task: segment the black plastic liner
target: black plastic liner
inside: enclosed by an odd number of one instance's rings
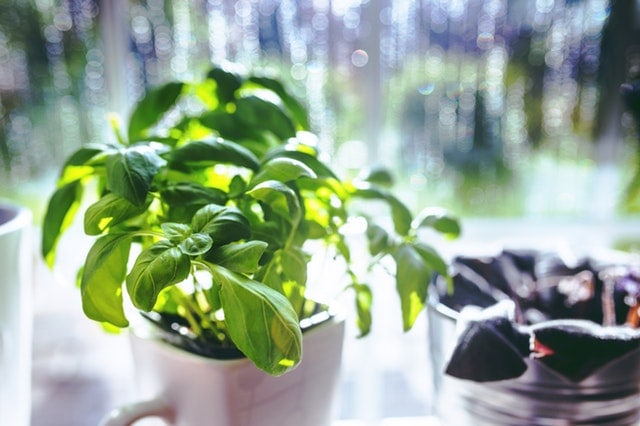
[[[470,322],[462,333],[446,368],[446,373],[455,377],[481,382],[502,380],[519,377],[527,368],[524,357],[535,358],[571,381],[580,382],[608,363],[640,347],[640,334],[637,314],[640,295],[640,275],[634,267],[623,262],[602,261],[594,258],[586,257],[570,263],[563,260],[558,254],[528,250],[506,250],[494,256],[482,257],[456,257],[453,262],[453,292],[449,292],[443,279],[439,278],[432,283],[431,295],[440,303],[454,310]],[[512,312],[508,314],[490,315],[491,308],[506,300],[512,301]],[[475,309],[475,314],[465,316],[472,306],[485,309]]]

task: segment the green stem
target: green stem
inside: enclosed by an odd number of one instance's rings
[[[192,311],[194,307],[189,297],[188,297],[177,287],[173,286],[170,290],[172,296],[180,306],[184,307],[184,315],[194,333],[198,336],[202,336],[202,328],[200,324],[193,314]]]
[[[135,231],[131,233],[133,237],[150,237],[164,239],[166,238],[163,234],[159,232],[149,231]]]
[[[109,113],[108,119],[118,142],[124,146],[129,145],[123,136],[121,129],[121,121],[119,116],[115,113]]]
[[[202,309],[200,303],[198,303],[198,293],[205,300],[210,307],[210,303],[206,295],[205,290],[201,286],[197,280],[194,274],[194,298],[189,300],[192,306],[197,309],[204,327],[215,332],[219,330],[219,327],[215,326],[209,315]]]
[[[207,314],[203,310],[197,302],[196,300],[189,300],[189,302],[198,312],[203,324],[205,328],[215,331],[219,329],[219,327],[216,327]],[[198,268],[202,268],[208,270],[210,276],[213,276],[211,269],[206,263],[192,258],[192,263],[194,270]],[[194,274],[194,292],[202,294],[205,300],[209,300],[206,296],[205,291],[199,284]]]
[[[275,266],[276,262],[275,263],[276,257],[274,256],[259,275],[257,273],[254,278],[259,281],[263,281],[264,277],[269,276],[271,269]],[[285,250],[289,249],[293,243],[297,229],[301,220],[299,218],[292,226],[291,232],[289,234],[283,248]]]
[[[290,231],[289,235],[285,244],[285,249],[287,249],[291,247],[301,221],[301,218],[299,217],[292,226],[291,233]]]
[[[269,275],[271,270],[275,263],[275,255],[269,262],[264,269],[260,270],[254,277],[254,279],[260,282],[263,282],[265,277]]]
[[[300,216],[292,225],[292,227],[284,246],[284,250],[288,250],[293,244],[294,239],[301,220]],[[270,261],[265,273],[264,276],[268,276],[268,274],[270,271],[274,263],[275,258]]]

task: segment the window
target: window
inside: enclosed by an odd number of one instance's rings
[[[231,60],[250,66],[265,66],[289,79],[311,108],[314,129],[320,134],[324,149],[347,174],[378,161],[394,168],[415,205],[441,203],[468,215],[591,214],[593,189],[610,180],[620,185],[628,176],[633,149],[623,142],[629,134],[617,90],[637,64],[638,23],[634,21],[637,2],[616,2],[612,11],[605,0],[566,1],[418,0],[395,2],[389,0],[311,1],[287,0],[109,1],[87,0],[41,0],[32,2],[5,1],[0,32],[1,113],[0,152],[3,180],[15,184],[41,177],[78,145],[109,136],[103,115],[111,109],[126,115],[128,106],[148,87],[175,77],[198,77],[210,63]],[[613,211],[607,189],[601,191],[603,215]]]
[[[249,67],[263,66],[288,79],[311,109],[312,123],[326,152],[346,175],[378,162],[396,170],[400,189],[415,207],[441,203],[463,216],[563,216],[612,217],[617,214],[621,188],[631,176],[636,156],[630,121],[618,94],[620,84],[632,77],[640,62],[638,2],[609,2],[602,0],[398,0],[200,0],[188,1],[154,0],[4,0],[0,13],[0,196],[40,198],[41,186],[53,186],[52,173],[77,146],[111,136],[104,115],[111,110],[126,116],[129,105],[144,93],[145,88],[175,78],[198,78],[212,62],[232,60]],[[426,330],[417,329],[403,337],[394,329],[379,328],[372,339],[348,343],[341,417],[369,420],[389,416],[423,415],[429,412],[429,372],[426,363]],[[376,351],[378,339],[399,344],[394,357]],[[364,359],[381,367],[379,376],[368,375],[358,368]],[[396,389],[405,389],[411,397],[398,402]]]

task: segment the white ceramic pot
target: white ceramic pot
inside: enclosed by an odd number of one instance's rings
[[[154,416],[160,417],[173,426],[329,426],[333,418],[333,408],[340,372],[344,331],[344,320],[332,319],[305,332],[303,336],[303,359],[297,368],[279,377],[273,377],[255,367],[248,359],[216,360],[192,354],[154,339],[143,338],[131,332],[134,361],[142,400],[115,410],[103,421],[103,426],[120,426],[131,425],[142,418]]]
[[[0,206],[0,382],[0,423],[15,426],[25,426],[30,425],[32,320],[32,310],[31,273],[33,265],[33,257],[30,231],[32,218],[29,210],[2,202]]]

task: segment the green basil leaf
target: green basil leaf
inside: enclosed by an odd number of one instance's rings
[[[175,244],[179,243],[191,235],[193,232],[190,226],[185,224],[179,223],[167,222],[169,223],[163,223],[160,225],[164,235],[168,240]]]
[[[228,196],[231,198],[235,198],[241,196],[245,191],[247,187],[247,184],[243,178],[238,175],[234,175],[229,185],[229,191]]]
[[[64,168],[63,172],[59,179],[57,183],[58,187],[63,186],[70,183],[94,176],[99,175],[94,167],[85,165],[77,166],[70,165]]]
[[[251,187],[255,186],[265,181],[274,180],[286,183],[304,177],[313,178],[317,178],[317,176],[313,171],[313,170],[300,161],[291,158],[281,157],[276,157],[266,162],[258,173],[253,178],[250,184]]]
[[[295,121],[298,127],[302,130],[308,130],[310,127],[306,108],[295,98],[291,95],[289,93],[280,81],[266,77],[254,76],[249,78],[249,81],[271,90],[278,95],[288,109]]]
[[[305,292],[306,286],[300,285],[295,281],[285,281],[282,286],[283,290],[283,293],[291,305],[295,312],[297,312],[299,318],[305,318],[309,315],[305,312],[305,308],[307,300],[305,297]]]
[[[412,217],[411,213],[405,205],[399,200],[395,197],[388,193],[387,201],[390,205],[394,227],[397,233],[402,236],[407,236],[411,227]]]
[[[255,140],[263,141],[263,137],[256,129],[246,126],[235,113],[230,113],[223,110],[207,111],[198,118],[199,122],[204,126],[216,132],[217,135],[227,140],[232,140],[238,142],[242,141]]]
[[[123,306],[122,285],[125,279],[127,265],[132,237],[128,234],[108,234],[98,238],[89,251],[83,268],[80,286],[83,310],[88,317],[97,321],[110,323],[118,327],[125,327],[129,325],[125,316]]]
[[[228,207],[215,204],[210,204],[203,207],[197,211],[192,220],[192,225],[193,232],[205,232],[205,229],[213,223]]]
[[[161,196],[164,202],[168,204],[188,204],[193,205],[202,204],[201,207],[207,204],[218,204],[223,205],[228,201],[225,192],[217,188],[207,187],[195,182],[176,182],[169,185],[161,190]]]
[[[339,254],[343,257],[345,261],[350,262],[351,262],[351,249],[349,244],[347,244],[347,243],[343,237],[341,237],[334,242],[335,246],[338,251]]]
[[[375,256],[381,253],[388,252],[390,248],[390,238],[388,232],[382,227],[378,225],[373,223],[369,223],[367,227],[366,234],[368,242],[369,251],[371,255]]]
[[[411,329],[417,317],[424,308],[427,294],[428,285],[432,276],[432,271],[424,261],[419,253],[412,245],[406,244],[402,244],[395,254],[396,268],[396,288],[400,297],[403,322],[403,327],[406,332]]]
[[[143,139],[146,136],[145,131],[159,121],[163,116],[175,103],[183,88],[184,83],[180,82],[171,82],[156,88],[150,89],[140,101],[136,105],[130,118],[128,132],[129,141],[132,142]]]
[[[267,242],[271,251],[281,247],[285,244],[286,236],[284,232],[282,223],[277,223],[274,221],[265,222],[259,221],[251,224],[251,236],[252,240],[258,240]]]
[[[445,261],[436,250],[436,249],[431,246],[421,242],[417,242],[412,245],[420,255],[429,268],[434,271],[441,275],[446,276],[448,275],[448,267]]]
[[[355,284],[351,286],[355,292],[355,304],[357,317],[356,321],[358,329],[360,333],[359,337],[364,337],[370,333],[372,321],[372,314],[371,312],[373,300],[373,294],[369,286],[362,284]]]
[[[217,248],[213,250],[206,256],[206,260],[224,267],[230,270],[238,273],[251,274],[255,272],[259,267],[259,263],[268,245],[266,242],[253,240],[241,243],[232,243]]]
[[[222,163],[226,164],[230,164],[250,169],[256,171],[259,167],[259,160],[251,151],[236,143],[219,138],[217,139],[195,141],[185,144],[171,152],[168,156],[172,166],[179,168],[179,165],[184,165],[188,167],[209,167],[213,165]]]
[[[170,185],[160,191],[161,200],[166,204],[168,209],[167,214],[168,219],[177,222],[190,222],[196,211],[208,204],[215,204],[224,205],[228,201],[228,197],[226,193],[220,189],[207,187],[194,182],[179,182]]]
[[[413,227],[430,227],[450,238],[457,238],[461,232],[461,228],[457,219],[444,210],[439,208],[425,208],[418,216],[415,221],[417,224]]]
[[[175,245],[169,241],[163,240],[142,251],[136,260],[132,269],[126,278],[126,285],[131,301],[136,307],[145,311],[152,310],[161,291],[167,287],[185,280],[190,272],[191,263],[188,255],[184,253]]]
[[[316,220],[305,218],[300,227],[301,231],[304,231],[305,235],[310,239],[321,239],[325,238],[328,234],[327,227],[322,224],[318,223]]]
[[[74,152],[71,156],[67,158],[63,167],[63,170],[69,167],[86,165],[93,162],[95,158],[103,154],[112,152],[118,148],[116,146],[105,144],[91,144],[91,143],[83,146]]]
[[[143,147],[132,147],[123,150],[109,157],[106,164],[107,174],[107,187],[114,193],[126,199],[137,206],[142,206],[146,201],[153,180],[160,167],[164,162],[155,151],[147,149]]]
[[[352,196],[369,199],[384,201],[390,208],[395,231],[402,236],[407,236],[411,229],[412,217],[411,213],[404,204],[389,192],[381,188],[366,185],[356,188]]]
[[[249,223],[247,219],[240,210],[234,207],[224,207],[213,204],[210,204],[197,211],[192,220],[192,228],[194,233],[202,233],[210,235],[213,240],[213,246],[218,247],[227,244],[231,242],[249,238],[251,234]]]
[[[144,213],[150,203],[150,200],[145,203],[141,206],[137,206],[118,195],[113,193],[108,193],[101,198],[96,202],[87,208],[84,217],[84,230],[87,235],[97,235],[101,234],[107,229],[115,226],[131,218]]]
[[[639,211],[640,199],[640,169],[639,167],[629,182],[623,193],[624,197],[624,202],[623,206],[627,212],[633,213]]]
[[[260,283],[216,265],[210,265],[214,279],[220,286],[220,298],[225,315],[225,320],[230,337],[236,346],[259,368],[274,376],[281,375],[297,366],[302,356],[302,336],[297,315],[289,302],[283,295]]]
[[[273,150],[266,157],[266,161],[276,158],[289,158],[301,162],[312,170],[317,177],[325,178],[338,179],[337,175],[323,162],[316,157],[310,154],[305,152],[287,149],[287,147],[280,147]]]
[[[82,181],[76,180],[65,185],[57,189],[52,196],[49,201],[46,211],[43,224],[41,250],[47,264],[52,267],[55,260],[55,250],[60,237],[64,231],[68,228],[76,214],[83,194]]]
[[[269,260],[269,262],[262,267],[254,277],[255,278],[272,289],[282,294],[285,294],[284,283],[285,281],[282,274],[282,249],[278,249],[273,254]]]
[[[266,204],[277,214],[285,218],[292,223],[297,223],[301,215],[301,208],[295,192],[286,185],[278,181],[271,180],[262,182],[246,192],[248,195]]]
[[[216,89],[217,96],[222,103],[227,103],[232,102],[235,98],[236,91],[240,88],[243,82],[243,78],[240,74],[218,67],[217,67],[210,70],[207,75],[208,78],[215,80],[217,84]]]
[[[182,252],[190,256],[196,256],[204,254],[210,250],[213,245],[213,240],[209,235],[201,233],[196,233],[189,236],[181,242],[180,241],[179,247]]]
[[[286,280],[294,281],[301,286],[305,286],[307,282],[307,265],[309,260],[307,255],[300,249],[295,247],[289,247],[281,251],[280,261],[283,274]]]
[[[380,167],[376,167],[368,170],[358,178],[369,183],[389,188],[393,186],[394,181],[393,177],[391,173],[388,169]]]
[[[172,288],[169,288],[159,294],[154,307],[154,311],[164,313],[175,315],[180,315],[182,308],[181,302],[180,298],[176,297],[172,294]],[[176,289],[181,292],[182,290]]]
[[[271,132],[281,140],[285,140],[296,135],[296,128],[291,118],[277,105],[273,103],[253,95],[238,99],[236,102],[236,110],[235,114],[244,125],[251,128],[260,129]]]
[[[210,307],[213,312],[218,311],[222,309],[222,305],[220,299],[220,287],[219,283],[214,280],[212,283],[211,287],[206,293],[208,302]]]

